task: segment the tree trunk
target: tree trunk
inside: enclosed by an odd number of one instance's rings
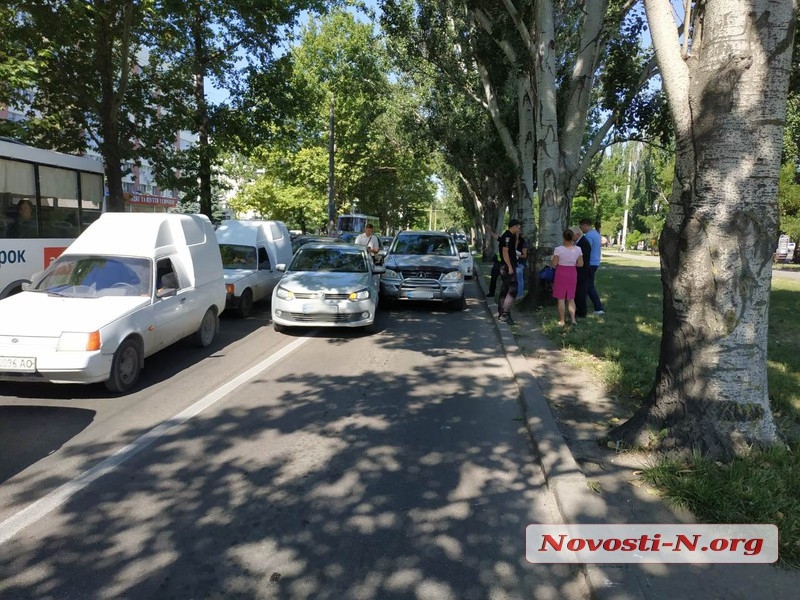
[[[211,219],[212,215],[211,176],[211,148],[209,142],[209,124],[208,107],[205,95],[204,87],[206,66],[208,61],[206,54],[204,22],[204,18],[199,2],[196,7],[192,33],[193,33],[195,59],[194,88],[197,114],[195,118],[198,135],[198,179],[200,212]]]
[[[664,449],[696,449],[711,457],[728,458],[745,452],[750,446],[767,446],[777,439],[769,402],[767,384],[767,332],[772,253],[777,230],[777,186],[796,5],[765,0],[708,0],[695,23],[691,58],[682,58],[668,0],[644,0],[647,14],[676,129],[677,158],[673,193],[660,244],[664,315],[660,353],[654,386],[635,417],[611,432],[610,438],[633,445]]]
[[[529,260],[533,272],[537,273],[549,260],[555,247],[562,242],[562,231],[566,227],[570,200],[563,195],[564,186],[560,179],[560,155],[555,82],[556,78],[556,53],[552,4],[549,0],[536,3],[537,51],[535,64],[536,104],[537,182],[539,197],[539,233],[537,249]],[[543,294],[537,278],[531,278],[530,298],[538,305],[550,303]]]

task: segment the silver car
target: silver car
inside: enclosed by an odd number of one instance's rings
[[[417,300],[446,302],[458,310],[463,310],[466,306],[464,283],[460,257],[453,239],[448,233],[437,231],[404,231],[397,234],[384,261],[385,271],[380,280],[381,295],[387,300]]]
[[[288,266],[278,265],[285,273],[273,291],[271,307],[273,326],[276,331],[282,331],[287,327],[361,327],[372,331],[379,297],[379,277],[385,269],[374,264],[365,247],[340,243],[307,243],[299,248]]]

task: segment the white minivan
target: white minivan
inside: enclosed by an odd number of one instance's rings
[[[0,300],[0,381],[27,381],[61,383],[85,383],[104,382],[110,391],[127,392],[136,387],[145,358],[191,334],[198,346],[207,347],[215,340],[219,329],[219,315],[225,308],[225,290],[219,250],[211,222],[206,216],[154,213],[105,213],[89,226],[47,269],[33,277],[33,283],[25,284],[23,292]]]
[[[244,318],[250,315],[254,303],[271,297],[273,289],[283,274],[275,268],[279,264],[287,264],[291,261],[292,253],[290,234],[285,224],[280,221],[250,220],[225,220],[215,230],[222,258],[226,288],[226,307],[235,310],[240,317]]]

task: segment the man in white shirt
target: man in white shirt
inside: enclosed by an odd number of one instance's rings
[[[376,235],[374,235],[374,229],[372,223],[367,223],[365,227],[365,232],[360,234],[356,238],[354,243],[357,245],[362,245],[366,246],[370,254],[374,257],[379,252],[380,246],[380,241]]]

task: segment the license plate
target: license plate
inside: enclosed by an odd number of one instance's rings
[[[338,314],[338,304],[334,303],[320,303],[318,304],[304,304],[302,308],[303,314]]]
[[[433,299],[434,295],[432,291],[426,290],[422,290],[420,291],[410,291],[407,293],[407,297],[413,299]]]
[[[36,372],[36,359],[32,357],[0,357],[0,371]]]

